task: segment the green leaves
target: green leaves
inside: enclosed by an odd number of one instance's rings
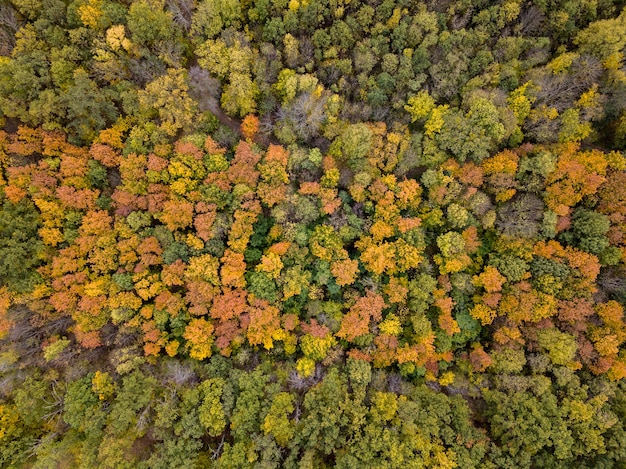
[[[210,436],[216,437],[222,434],[226,426],[225,414],[222,406],[221,399],[225,382],[220,378],[212,378],[201,383],[200,388],[203,395],[201,404],[198,410],[201,424],[205,427]]]
[[[0,196],[0,284],[8,286],[12,290],[19,293],[23,293],[31,290],[39,279],[39,275],[35,269],[44,261],[44,246],[38,235],[38,230],[40,226],[39,216],[33,204],[27,199],[23,199],[17,203],[13,203],[4,197]]]

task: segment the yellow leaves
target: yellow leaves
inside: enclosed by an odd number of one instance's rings
[[[305,378],[311,376],[315,370],[315,362],[312,358],[304,357],[296,361],[296,369],[299,375]]]
[[[223,407],[221,401],[221,397],[223,393],[223,388],[225,383],[222,378],[211,378],[201,383],[200,388],[204,395],[202,402],[198,410],[198,414],[200,422],[207,430],[209,435],[214,437],[220,435],[224,430],[226,425],[226,421]]]
[[[620,52],[616,52],[611,54],[602,62],[605,68],[608,70],[616,72],[620,69],[621,64],[624,57],[624,54]]]
[[[410,97],[407,102],[404,108],[411,116],[411,121],[415,122],[427,117],[435,107],[435,100],[425,90],[421,90],[418,94]]]
[[[546,67],[549,71],[556,75],[562,73],[567,72],[574,60],[578,57],[578,53],[567,52],[560,55],[547,64]]]
[[[421,254],[421,250],[412,245],[407,243],[404,239],[399,239],[393,243],[393,245],[395,252],[396,264],[398,272],[404,272],[419,267],[423,259]]]
[[[398,336],[402,330],[402,326],[401,325],[400,320],[397,316],[393,314],[389,314],[384,321],[379,324],[379,330],[383,333],[392,336]]]
[[[176,340],[170,340],[165,346],[165,350],[168,356],[173,357],[177,355],[180,346],[180,342]]]
[[[106,32],[106,43],[113,51],[118,52],[121,48],[128,52],[130,52],[132,45],[131,41],[125,37],[125,27],[122,25],[116,25],[109,28]]]
[[[618,381],[622,379],[626,378],[626,359],[622,353],[614,362],[607,374],[608,378],[613,381]]]
[[[501,291],[502,285],[506,282],[506,278],[498,271],[498,269],[492,266],[487,266],[481,274],[477,276],[474,276],[473,281],[474,285],[478,286],[482,286],[487,292],[492,293]]]
[[[304,289],[308,288],[311,277],[311,273],[302,269],[300,265],[287,269],[283,277],[282,281],[283,299],[285,300],[294,296],[300,295]]]
[[[370,237],[356,243],[357,247],[361,250],[361,254],[360,258],[367,269],[377,275],[380,275],[385,272],[390,273],[394,272],[397,269],[394,261],[395,251],[393,244],[385,242],[378,245],[373,243]]]
[[[160,119],[160,127],[167,135],[174,136],[178,130],[188,125],[192,124],[195,114],[195,102],[187,95],[188,87],[185,76],[185,71],[181,69],[169,69],[166,74],[161,76],[147,85],[145,89],[138,92],[139,102],[142,109],[146,112],[156,111]]]
[[[561,116],[561,130],[558,137],[560,143],[569,142],[580,142],[589,136],[592,131],[592,126],[590,122],[581,121],[580,116],[580,112],[578,109],[570,108],[563,112]]]
[[[374,219],[377,221],[383,221],[389,223],[395,224],[395,221],[400,217],[400,211],[399,207],[394,204],[394,196],[392,191],[386,191],[383,196],[376,205],[375,210]]]
[[[198,251],[202,250],[204,247],[204,243],[202,239],[201,239],[197,236],[191,233],[189,233],[185,238],[185,243],[191,248]]]
[[[441,386],[446,386],[450,385],[454,383],[455,377],[454,373],[451,371],[449,371],[444,373],[439,377],[438,382]]]
[[[193,175],[193,170],[180,159],[175,159],[170,162],[167,169],[169,174],[174,178],[191,178]]]
[[[456,453],[450,449],[446,450],[442,447],[438,446],[439,449],[433,455],[431,459],[427,465],[427,467],[431,467],[434,469],[453,469],[459,466],[456,462]]]
[[[576,106],[580,108],[594,108],[600,104],[601,96],[597,90],[599,85],[594,84],[590,89],[583,93],[576,103]]]
[[[92,378],[92,387],[93,391],[97,394],[100,400],[106,400],[113,396],[115,389],[115,384],[112,379],[110,375],[106,372],[102,372],[97,370]]]
[[[214,327],[210,322],[203,318],[193,318],[188,324],[185,329],[183,336],[187,341],[189,348],[189,356],[197,360],[203,360],[210,357],[212,353],[211,349],[214,339],[213,335]]]
[[[597,328],[592,331],[590,338],[594,343],[594,347],[599,354],[604,357],[616,356],[619,351],[619,346],[621,342],[618,337],[606,328]]]
[[[19,425],[20,421],[20,416],[15,407],[7,404],[0,404],[0,441],[11,438],[14,435],[20,433]]]
[[[374,242],[379,242],[386,238],[391,237],[395,234],[395,230],[393,226],[381,220],[375,221],[370,230],[370,234],[372,235]]]
[[[317,361],[322,360],[326,357],[330,348],[336,344],[334,337],[329,333],[323,337],[317,337],[307,334],[301,337],[300,344],[301,349],[305,355],[307,357]]]
[[[606,157],[607,155],[601,151],[594,149],[586,151],[580,151],[575,155],[579,163],[583,165],[586,171],[593,174],[594,173],[601,176],[605,176],[607,169],[609,160]]]
[[[591,421],[595,414],[594,409],[592,404],[587,402],[583,402],[578,400],[572,400],[566,397],[561,404],[568,414],[570,419],[576,422],[587,422]]]
[[[148,274],[146,271],[133,275],[133,280],[135,283],[135,290],[140,297],[146,301],[157,296],[161,292],[164,287],[163,283],[159,279],[159,274]]]
[[[39,234],[44,244],[51,246],[56,246],[64,241],[63,233],[57,228],[44,227],[39,229]]]
[[[294,412],[294,396],[286,392],[280,392],[274,398],[269,411],[262,424],[262,428],[266,435],[269,434],[273,435],[279,445],[286,446],[292,438],[295,432],[295,427],[293,423],[289,421],[288,416]]]
[[[443,127],[444,122],[443,117],[447,111],[449,107],[447,104],[442,106],[438,106],[433,109],[429,118],[424,127],[425,129],[425,135],[432,138],[435,134],[440,133]]]
[[[626,159],[625,155],[621,152],[617,151],[613,151],[608,153],[604,156],[607,162],[610,167],[617,170],[622,171],[626,169]],[[622,118],[622,119],[626,124],[626,119]]]
[[[387,296],[390,303],[405,303],[409,291],[408,284],[408,279],[405,277],[390,277],[389,284],[385,286],[384,291]]]
[[[390,274],[406,271],[419,266],[423,259],[420,250],[403,239],[399,239],[393,242],[383,242],[377,245],[371,237],[365,237],[355,243],[356,247],[361,251],[360,259],[368,270],[378,275],[385,273]]]
[[[496,202],[497,202],[501,203],[511,199],[516,193],[516,189],[507,189],[502,191],[498,191],[496,195]]]
[[[288,103],[295,98],[298,87],[298,77],[295,71],[290,69],[284,69],[279,72],[277,80],[273,86],[278,94],[281,96],[284,104]]]
[[[508,3],[501,5],[501,13],[507,23],[513,21],[517,19],[521,11],[521,2],[508,2]]]
[[[387,27],[391,30],[398,26],[399,23],[403,16],[402,11],[400,8],[395,8],[391,16],[387,21]]]
[[[86,296],[95,297],[108,293],[109,288],[110,284],[110,279],[107,275],[106,277],[103,276],[91,282],[86,284],[83,291]]]
[[[565,366],[572,364],[574,358],[577,350],[576,338],[570,334],[564,333],[555,328],[537,330],[537,341],[540,347],[548,351],[548,355],[553,364]]]
[[[283,264],[280,258],[275,252],[270,252],[262,256],[260,263],[256,267],[257,272],[265,272],[269,274],[272,278],[277,279],[280,275],[280,273],[284,265]]]
[[[482,167],[486,175],[501,173],[515,175],[517,171],[519,158],[517,155],[509,150],[505,150],[492,157],[485,158],[482,163]]]
[[[134,311],[139,311],[143,303],[141,298],[132,292],[118,292],[118,293],[109,297],[108,302],[108,306],[112,309],[123,308],[128,309]]]
[[[336,259],[343,259],[347,257],[347,253],[343,247],[343,243],[333,228],[327,225],[317,225],[310,239],[309,247],[313,255],[323,260],[330,262]]]
[[[623,307],[616,301],[612,300],[606,303],[602,303],[595,306],[598,315],[608,327],[618,330],[624,327],[624,314]]]
[[[454,273],[459,272],[467,268],[471,263],[471,259],[468,255],[464,254],[454,258],[447,258],[438,254],[433,257],[435,262],[439,267],[439,272],[442,274]]]
[[[225,252],[221,260],[222,264],[221,271],[221,280],[224,285],[226,285],[238,288],[243,288],[246,284],[244,276],[246,265],[244,259],[244,255],[228,249]]]
[[[99,22],[103,15],[102,8],[102,0],[88,0],[88,2],[80,6],[78,9],[79,16],[84,25],[91,29],[98,30],[99,28]]]
[[[208,40],[197,48],[197,53],[200,57],[198,63],[204,68],[221,78],[227,77],[230,63],[231,62],[229,49],[226,44],[221,38],[216,40]]]
[[[44,220],[44,227],[54,227],[59,226],[61,221],[64,217],[64,210],[58,202],[35,197],[33,201],[37,207],[40,211]]]
[[[336,168],[330,168],[324,172],[320,181],[321,186],[325,188],[335,188],[339,182],[340,174],[339,170]]]
[[[376,392],[372,398],[372,406],[371,410],[374,417],[377,421],[387,422],[393,419],[398,410],[398,399],[395,393],[385,392]]]
[[[12,302],[12,298],[11,294],[6,286],[2,286],[0,289],[0,318],[7,313],[10,306]]]
[[[495,318],[497,314],[495,310],[479,302],[470,309],[470,315],[475,319],[480,321],[483,326],[491,324]]]
[[[234,214],[234,220],[229,234],[228,245],[234,252],[244,253],[253,231],[253,225],[257,218],[256,214],[252,212],[244,210],[237,210]]]
[[[209,282],[217,287],[220,283],[218,271],[219,267],[219,260],[210,254],[205,254],[203,255],[194,257],[190,259],[188,267],[185,273],[185,276],[194,280],[203,280]]]
[[[279,309],[263,300],[255,300],[249,310],[250,323],[247,330],[247,338],[251,345],[256,345],[263,344],[264,348],[268,350],[273,348],[273,341],[278,340],[276,334],[280,329],[280,313]]]
[[[361,203],[365,202],[367,195],[366,189],[363,184],[355,182],[356,183],[351,184],[348,189],[351,196],[355,202]]]

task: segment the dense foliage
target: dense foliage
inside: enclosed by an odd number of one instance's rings
[[[285,0],[11,0],[0,5],[0,235],[0,467],[169,468],[212,467],[621,468],[626,464],[626,259],[626,14],[623,1],[440,2]]]

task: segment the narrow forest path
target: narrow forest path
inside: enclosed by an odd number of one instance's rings
[[[213,97],[208,97],[210,98],[205,99],[203,105],[207,108],[202,110],[207,110],[211,112],[219,121],[223,125],[231,129],[241,138],[243,138],[243,135],[241,131],[241,121],[240,121],[229,116],[223,111],[217,98]]]

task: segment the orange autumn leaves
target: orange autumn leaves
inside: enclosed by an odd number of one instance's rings
[[[385,306],[385,302],[381,296],[369,290],[364,297],[359,298],[349,310],[347,314],[343,317],[340,329],[337,333],[338,337],[351,341],[357,337],[369,333],[370,320],[380,321],[382,318],[382,312]]]
[[[597,193],[599,210],[612,222],[607,238],[624,250],[623,178],[610,158],[603,163],[601,154],[566,145],[554,147],[539,170],[528,162],[529,147],[505,151],[476,163],[460,164],[451,160],[424,174],[422,180],[387,173],[397,164],[391,150],[372,155],[368,170],[347,168],[330,156],[321,156],[303,177],[294,171],[293,150],[272,144],[265,152],[254,143],[255,121],[249,118],[243,131],[247,138],[228,152],[210,138],[191,137],[171,145],[157,145],[148,155],[125,154],[114,135],[104,135],[88,149],[73,148],[60,135],[27,130],[1,144],[25,163],[4,170],[3,194],[13,202],[30,196],[41,217],[40,237],[46,246],[47,264],[38,270],[44,280],[33,295],[33,306],[44,320],[71,317],[74,336],[83,347],[93,348],[107,343],[107,323],[141,339],[145,355],[186,355],[201,361],[216,353],[229,356],[245,345],[292,355],[299,350],[310,360],[320,361],[346,353],[381,366],[423,367],[435,374],[440,361],[453,361],[457,346],[472,330],[484,330],[482,345],[466,343],[467,356],[474,370],[486,370],[493,361],[489,354],[502,348],[540,349],[550,333],[569,345],[575,338],[576,352],[557,356],[555,363],[626,377],[626,365],[618,350],[624,342],[623,311],[611,301],[593,302],[601,266],[598,257],[560,239],[506,236],[499,233],[495,212],[525,191],[518,176],[529,167],[545,172],[542,204],[556,222],[556,233],[568,230],[572,209],[586,197]],[[377,135],[389,150],[397,137]],[[7,326],[0,307],[0,332]]]

